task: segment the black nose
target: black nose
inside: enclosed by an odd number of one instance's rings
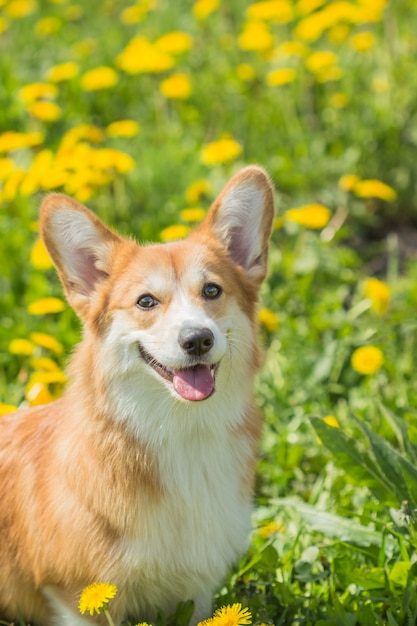
[[[178,341],[182,349],[190,355],[195,356],[200,356],[208,352],[212,347],[214,343],[214,336],[210,329],[204,328],[183,328],[179,334]]]

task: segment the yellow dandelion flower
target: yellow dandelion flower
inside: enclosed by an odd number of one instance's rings
[[[327,32],[327,37],[331,43],[339,45],[343,43],[348,37],[351,31],[351,27],[349,25],[342,23],[336,24],[330,28]]]
[[[8,16],[14,19],[19,19],[27,16],[35,12],[37,8],[37,4],[35,0],[12,0],[5,5],[4,10]]]
[[[327,26],[327,21],[322,19],[322,11],[308,16],[299,21],[294,30],[294,34],[297,39],[311,43],[319,39]]]
[[[0,34],[1,34],[6,31],[9,26],[9,25],[5,18],[4,18],[0,16]]]
[[[75,21],[80,20],[84,13],[84,12],[81,6],[77,5],[71,5],[67,7],[66,7],[64,11],[64,16],[66,20],[71,21]]]
[[[255,69],[250,65],[246,63],[241,63],[243,64],[239,64],[236,68],[236,72],[239,79],[245,82],[247,82],[251,81],[255,78],[256,74]]]
[[[36,33],[42,36],[46,36],[58,33],[63,28],[63,23],[61,19],[55,16],[49,16],[40,19],[35,25],[35,29]]]
[[[16,411],[18,407],[17,407],[14,405],[4,403],[0,402],[0,416],[5,415],[12,412]]]
[[[44,140],[43,134],[39,132],[23,133],[12,131],[6,131],[0,134],[0,152],[8,152],[28,147],[32,147],[40,145]]]
[[[129,42],[122,52],[115,58],[115,64],[125,72],[130,74],[145,73],[159,73],[171,69],[175,62],[173,56],[158,48],[147,39],[141,36],[137,36]]]
[[[197,0],[193,6],[192,10],[195,17],[199,20],[204,20],[219,7],[220,0]]]
[[[48,252],[43,241],[39,238],[35,243],[32,248],[31,252],[30,259],[32,266],[38,269],[43,270],[51,268],[53,264]]]
[[[151,2],[146,0],[133,5],[128,7],[123,10],[120,15],[120,19],[123,24],[136,24],[142,21],[146,16],[151,8]]]
[[[328,208],[320,204],[310,204],[297,208],[293,208],[286,211],[284,215],[285,220],[291,221],[312,229],[321,229],[325,227],[331,218],[332,213]]]
[[[36,332],[30,333],[30,339],[37,345],[44,348],[49,350],[57,354],[62,354],[63,350],[63,347],[61,343],[57,341],[54,337],[46,333]]]
[[[391,291],[386,283],[375,278],[369,278],[362,282],[362,285],[365,295],[371,302],[371,309],[379,315],[385,315],[389,308],[391,297]]]
[[[31,407],[40,405],[47,404],[53,401],[54,399],[48,388],[46,384],[39,382],[30,381],[27,385],[25,391],[25,396]]]
[[[248,22],[245,26],[241,34],[239,35],[238,42],[239,47],[243,50],[251,51],[264,52],[271,49],[274,43],[274,38],[267,25],[263,22]]]
[[[246,12],[248,19],[254,21],[261,20],[270,21],[283,24],[290,22],[294,16],[294,12],[291,1],[286,0],[263,0],[265,1],[255,2],[249,6]]]
[[[128,154],[118,150],[106,148],[108,149],[94,150],[90,151],[90,155],[91,161],[90,165],[94,166],[94,168],[104,170],[114,169],[120,173],[126,173],[133,169],[136,164],[133,158]]]
[[[175,99],[187,99],[191,94],[192,90],[190,78],[186,74],[178,73],[172,75],[160,83],[159,87],[160,91],[166,98]]]
[[[116,586],[106,583],[101,583],[95,582],[84,588],[80,596],[79,605],[79,610],[81,614],[89,612],[91,617],[95,612],[100,613],[106,609],[109,601],[111,599],[116,595],[118,590]]]
[[[266,82],[271,86],[279,86],[288,84],[292,82],[296,79],[296,70],[289,68],[280,68],[275,70],[270,71],[266,76]]]
[[[55,361],[48,357],[32,357],[29,362],[31,367],[36,370],[41,371],[46,371],[50,372],[59,369],[59,367]]]
[[[298,0],[296,7],[298,13],[303,14],[308,14],[314,11],[318,8],[325,4],[326,0]]]
[[[64,372],[58,368],[53,369],[55,370],[37,372],[33,373],[30,378],[30,383],[41,383],[46,385],[51,384],[66,384],[67,378]]]
[[[242,151],[242,146],[232,138],[225,137],[219,140],[209,143],[203,149],[201,153],[201,161],[206,165],[210,166],[228,162],[238,157]]]
[[[382,351],[374,346],[370,345],[358,348],[354,351],[351,357],[351,365],[354,370],[360,374],[365,375],[372,375],[379,371],[383,364],[384,358]]]
[[[21,100],[27,105],[32,103],[41,98],[47,98],[54,99],[58,94],[58,90],[56,86],[52,84],[48,83],[40,82],[36,82],[24,86],[19,90],[18,95]]]
[[[30,341],[26,339],[21,338],[17,338],[12,340],[9,344],[8,349],[11,354],[22,355],[32,355],[34,348],[34,344]]]
[[[46,76],[47,80],[53,83],[58,83],[70,80],[79,74],[79,65],[74,62],[68,62],[53,66],[47,71]]]
[[[193,38],[187,33],[180,31],[174,31],[163,35],[154,42],[155,47],[161,51],[168,54],[180,54],[189,51],[193,44]]]
[[[30,114],[34,117],[42,121],[48,122],[52,122],[58,120],[61,116],[62,112],[60,107],[56,103],[44,101],[38,101],[34,102],[27,107]]]
[[[2,181],[6,180],[13,170],[15,166],[14,161],[8,158],[0,158],[0,181]]]
[[[12,173],[4,185],[3,190],[3,199],[8,201],[12,200],[17,196],[19,188],[26,174],[24,170],[18,169],[12,172]]]
[[[72,47],[72,51],[78,56],[83,58],[88,56],[93,53],[97,46],[97,41],[92,38],[86,38],[76,42]]]
[[[252,623],[252,618],[251,614],[247,608],[242,609],[242,605],[239,602],[234,604],[225,606],[215,611],[213,621],[216,626],[238,626],[250,624]]]
[[[274,332],[278,329],[279,325],[279,317],[275,312],[270,309],[266,308],[262,308],[258,314],[258,319],[261,324],[266,330],[270,332]]]
[[[107,135],[111,137],[123,137],[128,138],[136,136],[140,130],[140,125],[136,121],[132,120],[120,120],[112,123],[107,126],[106,131]]]
[[[172,225],[166,228],[161,231],[160,236],[161,240],[165,242],[172,241],[184,238],[188,233],[190,229],[187,225],[175,224],[177,225]]]
[[[272,55],[274,59],[279,59],[283,57],[303,57],[307,55],[309,49],[304,43],[296,41],[285,41],[275,48]]]
[[[327,50],[320,51],[314,52],[307,57],[305,62],[306,66],[310,71],[314,72],[318,72],[330,66],[334,65],[337,60],[337,56],[334,52]]]
[[[339,179],[338,184],[339,188],[345,191],[350,192],[348,191],[353,191],[356,186],[360,180],[360,179],[357,175],[351,174],[348,174],[344,175]]]
[[[180,213],[180,217],[183,221],[190,222],[199,222],[203,220],[207,212],[202,208],[196,207],[194,208],[189,208],[183,209]]]
[[[285,529],[284,525],[281,523],[273,520],[265,524],[258,529],[258,535],[265,539],[269,539],[273,535],[277,533],[284,533]]]
[[[48,297],[35,301],[28,305],[27,309],[30,314],[36,315],[40,315],[59,312],[63,311],[66,307],[65,302],[60,299],[53,297]]]
[[[321,83],[324,83],[338,80],[342,77],[343,73],[340,67],[335,65],[333,66],[329,66],[317,72],[315,75],[316,80]]]
[[[185,196],[188,202],[193,204],[198,202],[202,200],[209,193],[211,189],[211,185],[207,180],[203,179],[199,179],[190,184],[186,189]]]
[[[86,91],[95,91],[110,88],[117,84],[118,80],[118,75],[112,68],[105,66],[101,66],[85,72],[81,78],[81,87]]]
[[[340,428],[340,425],[336,417],[332,415],[328,415],[323,418],[323,421],[328,425],[334,428]]]
[[[214,618],[209,618],[205,620],[202,620],[204,621],[198,623],[197,626],[213,626],[214,624]]]
[[[352,35],[349,42],[353,48],[357,51],[362,53],[367,52],[374,46],[375,40],[374,35],[370,32],[363,32]]]
[[[378,180],[374,179],[369,179],[365,180],[362,180],[357,183],[354,188],[354,192],[358,197],[365,198],[376,198],[387,201],[393,201],[396,199],[397,195],[395,190],[386,184]]]

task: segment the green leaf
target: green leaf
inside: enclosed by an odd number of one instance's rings
[[[392,495],[392,487],[375,463],[373,459],[366,450],[359,450],[354,440],[346,435],[341,429],[335,428],[328,425],[320,418],[312,417],[310,420],[318,436],[322,442],[330,451],[334,456],[335,463],[347,473],[348,477],[352,479],[361,486],[365,485],[370,489],[377,499],[383,501],[387,504],[396,505],[397,501]]]
[[[381,547],[382,543],[382,533],[359,524],[350,519],[342,517],[338,515],[320,510],[315,507],[295,498],[281,498],[273,499],[271,503],[281,506],[292,506],[303,517],[312,530],[318,531],[330,537],[339,539],[340,541],[349,542],[362,546],[376,545]]]
[[[355,568],[352,572],[352,581],[358,586],[368,590],[375,589],[383,589],[385,586],[385,572],[384,568],[380,567],[373,568]]]
[[[392,583],[400,586],[404,588],[407,586],[407,583],[409,571],[412,565],[410,561],[397,561],[393,566],[389,574],[389,579]]]

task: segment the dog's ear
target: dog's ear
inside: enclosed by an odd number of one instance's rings
[[[274,214],[273,187],[269,177],[263,169],[257,166],[248,166],[236,174],[228,183],[210,209],[204,223],[227,248],[229,254],[234,261],[245,269],[249,277],[258,283],[265,277],[267,269],[267,252]]]
[[[114,250],[121,239],[104,225],[96,216],[80,203],[63,194],[51,194],[42,203],[40,215],[40,229],[42,237],[50,255],[56,266],[70,304],[82,318],[87,311],[90,299],[96,289],[98,283],[108,278],[111,270],[111,262]]]

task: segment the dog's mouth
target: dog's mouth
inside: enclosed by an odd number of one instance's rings
[[[215,390],[215,377],[219,364],[204,364],[200,363],[190,367],[178,369],[170,369],[159,362],[151,355],[138,343],[140,355],[146,363],[148,365],[163,378],[172,384],[177,394],[185,400],[194,401],[204,400],[213,394]]]

